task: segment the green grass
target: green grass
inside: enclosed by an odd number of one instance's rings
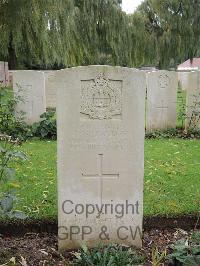
[[[177,108],[177,127],[182,128],[184,128],[185,117],[186,111],[186,91],[184,91],[180,89],[178,89],[177,92],[177,106],[176,104]]]
[[[195,213],[199,211],[200,201],[200,141],[194,140],[168,139],[161,139],[157,140],[145,140],[145,171],[144,212],[145,215],[173,215],[180,214]],[[20,186],[17,190],[18,197],[17,208],[26,212],[30,217],[37,218],[41,218],[56,217],[57,213],[56,169],[56,141],[39,141],[33,140],[23,144],[21,149],[29,155],[29,161],[17,166],[17,181],[12,186]]]
[[[166,139],[162,139],[158,140],[147,140],[145,143],[145,180],[144,203],[144,211],[145,215],[162,214],[179,214],[194,213],[200,211],[200,141],[196,140]]]

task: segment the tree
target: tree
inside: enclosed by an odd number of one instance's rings
[[[148,32],[146,32],[144,20],[145,17],[138,13],[133,15],[128,15],[124,12],[122,12],[120,5],[121,1],[111,0],[89,0],[91,1],[83,0],[78,0],[74,2],[78,9],[76,19],[76,26],[80,43],[84,43],[84,51],[82,64],[107,64],[127,66],[131,67],[140,65],[143,63],[148,61],[147,52],[150,45],[150,36]]]
[[[65,47],[68,51],[68,56],[65,57],[65,61],[70,60],[70,55],[73,48],[69,40],[71,39],[71,32],[73,29],[73,2],[70,0],[48,0],[44,1],[38,0],[0,0],[0,55],[2,59],[9,61],[9,65],[12,70],[23,65],[28,65],[32,67],[39,65],[44,65],[51,64],[56,62],[61,63],[63,58],[62,54],[64,49],[63,44],[63,38],[65,41]]]
[[[133,15],[128,15],[121,10],[121,0],[28,0],[0,0],[0,56],[1,60],[8,60],[11,69],[22,68],[36,68],[40,69],[51,68],[61,68],[79,65],[96,64],[107,64],[134,67],[145,65],[159,65],[161,68],[173,66],[187,58],[200,55],[200,27],[198,26],[200,22],[200,0],[145,0]]]
[[[145,31],[144,16],[137,14],[133,16],[129,16],[121,10],[121,0],[48,0],[44,1],[40,0],[0,0],[0,55],[2,60],[8,60],[10,69],[27,68],[38,68],[42,69],[56,67],[64,67],[91,64],[107,64],[129,66],[136,66],[146,62],[148,57],[146,51],[148,51],[145,40],[149,40],[149,34]]]
[[[180,62],[185,59],[192,58],[196,56],[200,56],[200,26],[200,0],[169,0],[165,1],[159,0],[145,0],[141,5],[138,10],[142,14],[146,17],[146,30],[156,39],[156,43],[155,56],[157,59],[159,67],[163,67],[176,66],[178,62]]]
[[[135,14],[129,15],[128,30],[129,41],[127,42],[129,45],[128,49],[129,51],[128,65],[131,66],[137,67],[147,65],[154,65],[156,64],[156,60],[154,55],[155,47],[155,39],[153,35],[149,33],[146,29],[146,25],[147,21],[146,17],[140,12],[137,11],[133,13]]]
[[[119,40],[122,36],[122,27],[124,26],[125,14],[121,10],[120,1],[112,0],[89,0],[91,1],[83,0],[75,0],[75,6],[77,7],[77,11],[75,21],[76,25],[76,29],[78,33],[77,38],[79,39],[79,43],[82,43],[83,47],[82,52],[82,64],[114,64],[116,60],[116,51],[120,45]],[[125,26],[123,30],[127,30]]]

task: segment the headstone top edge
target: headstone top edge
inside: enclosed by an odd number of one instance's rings
[[[132,72],[139,72],[137,73],[141,72],[141,73],[143,72],[135,68],[124,67],[118,66],[102,65],[89,65],[87,66],[80,66],[68,68],[63,69],[55,71],[55,74],[66,72],[82,71],[92,69],[96,69],[103,70],[104,68],[108,70],[123,70],[121,71],[126,70]]]
[[[36,73],[44,73],[44,71],[40,70],[8,70],[14,73],[20,73],[24,72],[31,73],[31,72]]]

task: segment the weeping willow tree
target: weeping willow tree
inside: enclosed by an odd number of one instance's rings
[[[145,27],[140,15],[132,17],[126,15],[121,9],[121,0],[48,0],[44,1],[40,0],[0,0],[0,60],[9,60],[9,65],[11,69],[22,68],[50,68],[55,65],[65,67],[70,66],[90,64],[107,64],[129,66],[137,66],[145,61],[147,48],[144,44]]]
[[[91,1],[83,0],[76,0],[75,4],[77,8],[76,13],[76,18],[75,20],[77,32],[80,33],[77,35],[79,42],[83,44],[82,64],[116,64],[120,61],[123,56],[123,50],[120,55],[118,51],[122,41],[126,37],[122,30],[123,28],[126,32],[126,25],[125,23],[126,17],[121,10],[120,1],[112,0],[104,1],[106,0],[89,0]]]
[[[147,55],[150,50],[150,43],[152,43],[151,36],[146,30],[145,25],[145,16],[139,13],[132,15],[128,15],[124,12],[122,12],[120,5],[121,1],[111,0],[76,0],[75,4],[77,8],[76,21],[76,26],[79,40],[84,46],[82,57],[83,59],[82,64],[106,64],[126,66],[131,66],[129,67],[138,66],[149,61]]]
[[[0,0],[0,59],[9,61],[10,68],[13,69],[22,67],[33,68],[49,68],[62,66],[63,67],[90,64],[108,64],[135,67],[143,65],[159,64],[161,67],[173,65],[186,58],[200,55],[200,0],[145,0],[134,14],[128,15],[121,10],[121,0],[14,0]]]
[[[146,30],[155,38],[156,42],[156,47],[152,52],[157,59],[157,63],[161,68],[163,67],[176,66],[177,63],[182,61],[185,59],[192,58],[196,56],[200,56],[200,0],[170,0],[166,1],[158,0],[145,0],[139,8],[138,11],[146,17]]]
[[[147,20],[145,16],[141,13],[137,11],[133,14],[128,16],[128,38],[127,45],[126,43],[129,52],[128,65],[131,66],[138,67],[146,65],[155,65],[155,58],[151,51],[155,49],[155,40],[154,36],[149,33],[146,29],[146,24]]]
[[[10,68],[13,69],[25,65],[32,67],[39,65],[46,65],[54,63],[64,63],[72,61],[71,55],[75,49],[70,40],[73,33],[74,23],[73,16],[74,18],[74,8],[72,0],[48,0],[44,1],[38,0],[0,0],[0,55],[1,59],[9,61]]]

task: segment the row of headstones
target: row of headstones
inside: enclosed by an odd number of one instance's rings
[[[0,86],[8,86],[10,84],[9,75],[8,62],[0,61]]]
[[[146,130],[149,131],[160,129],[175,128],[177,123],[177,99],[178,77],[179,75],[179,81],[182,88],[186,90],[187,97],[186,98],[186,116],[189,118],[185,120],[186,128],[191,115],[193,106],[196,98],[193,96],[200,94],[200,72],[193,72],[183,73],[171,71],[154,71],[152,72],[146,72],[146,86],[147,90],[146,109]],[[22,111],[26,113],[26,122],[30,124],[40,120],[40,115],[45,112],[47,108],[56,108],[57,104],[56,101],[56,93],[58,85],[55,83],[53,78],[57,71],[44,71],[46,72],[29,70],[27,71],[13,71],[13,87],[16,95],[22,95],[24,101],[19,103],[17,110]],[[138,70],[133,70],[139,73]]]
[[[58,197],[58,228],[59,250],[75,249],[84,243],[91,247],[97,245],[100,241],[130,245],[141,246],[142,242],[143,206],[144,145],[145,127],[145,105],[146,87],[148,88],[147,95],[147,104],[148,112],[157,118],[163,110],[168,110],[168,116],[175,121],[174,114],[170,113],[175,111],[177,82],[177,74],[173,72],[160,71],[149,73],[128,68],[103,66],[90,66],[67,69],[58,71],[48,79],[51,85],[57,92],[57,98],[56,107],[57,111],[58,149],[57,161]],[[15,86],[17,82],[24,90],[26,98],[32,111],[43,112],[46,105],[44,72],[25,71],[14,74],[14,92],[19,92],[19,86]]]

